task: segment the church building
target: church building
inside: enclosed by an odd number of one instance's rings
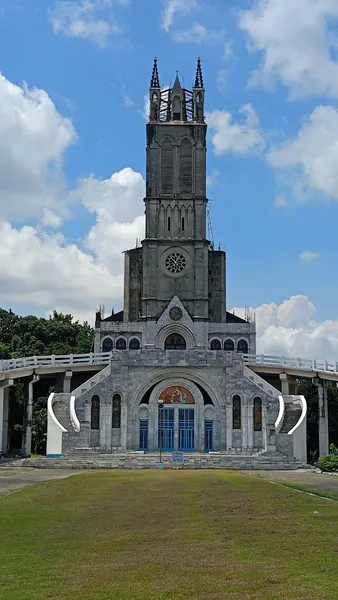
[[[190,90],[183,88],[178,75],[171,89],[162,90],[156,58],[150,85],[150,113],[147,128],[145,220],[145,236],[139,247],[125,251],[124,292],[123,310],[105,318],[99,311],[96,315],[94,353],[107,353],[109,364],[87,382],[69,394],[56,395],[54,401],[55,416],[67,413],[71,424],[63,435],[63,454],[79,449],[94,449],[99,452],[151,452],[180,450],[189,453],[223,453],[255,456],[265,452],[281,452],[293,459],[295,454],[291,438],[280,448],[275,426],[279,410],[278,392],[247,368],[243,356],[256,353],[256,335],[254,319],[243,320],[226,310],[226,253],[214,248],[207,234],[207,126],[205,118],[205,93],[201,64],[198,60],[194,87]]]

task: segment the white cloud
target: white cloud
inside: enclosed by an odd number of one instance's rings
[[[299,254],[300,259],[304,261],[305,262],[312,262],[318,259],[318,252],[316,252],[309,250],[305,250]]]
[[[229,70],[223,68],[219,70],[217,78],[217,84],[218,90],[222,92],[227,88],[228,82]]]
[[[180,15],[186,15],[199,8],[199,4],[197,0],[165,0],[161,26],[164,30],[168,32],[172,26],[176,17]]]
[[[221,183],[220,182],[221,174],[217,169],[213,169],[211,173],[207,176],[207,186],[210,187],[223,187]]]
[[[53,102],[44,90],[34,88],[30,90],[26,84],[19,86],[12,83],[0,74],[0,204],[1,218],[21,220],[31,217],[41,217],[46,208],[58,213],[59,217],[66,213],[66,203],[62,199],[63,186],[62,159],[67,149],[77,141],[77,135],[71,121],[59,114]]]
[[[39,227],[26,227],[16,229],[6,222],[0,223],[0,278],[1,284],[0,299],[14,302],[18,301],[32,303],[46,311],[55,309],[71,312],[78,318],[95,311],[98,306],[103,303],[109,306],[113,303],[120,305],[123,293],[123,251],[135,247],[137,239],[143,238],[144,230],[143,201],[145,184],[141,175],[129,169],[125,169],[105,181],[99,181],[93,178],[86,179],[80,182],[78,189],[73,192],[78,202],[82,202],[89,210],[96,213],[96,222],[85,238],[83,251],[74,244],[68,244],[61,234],[55,235],[48,234]],[[53,213],[47,215],[47,224],[53,226]]]
[[[209,30],[204,26],[196,22],[190,29],[175,33],[174,36],[174,40],[181,43],[185,43],[189,44],[194,43],[198,45],[205,43],[209,40]]]
[[[279,194],[275,199],[275,207],[278,208],[283,208],[289,206],[288,202],[287,202],[282,194]]]
[[[81,0],[77,1],[69,0],[57,0],[53,8],[50,12],[50,19],[55,34],[62,34],[69,37],[85,38],[103,47],[107,44],[109,37],[121,35],[122,31],[121,27],[117,24],[114,14],[109,9],[113,4],[128,5],[130,0]]]
[[[333,361],[337,361],[338,351],[338,321],[331,320],[317,323],[314,319],[315,307],[306,296],[298,295],[292,297],[278,306],[274,303],[262,305],[255,310],[257,327],[257,353],[278,356],[325,359]],[[244,309],[234,309],[239,316],[244,316]]]
[[[295,198],[299,197],[303,200],[307,200],[306,188],[315,191],[323,192],[328,196],[337,200],[338,196],[338,110],[332,106],[318,106],[303,123],[296,137],[279,146],[272,147],[267,157],[268,163],[277,168],[295,168],[301,171],[301,178],[298,182],[295,191]]]
[[[259,119],[256,112],[250,104],[241,107],[239,112],[243,118],[237,122],[233,122],[233,117],[227,110],[215,110],[207,114],[207,119],[209,127],[213,133],[212,141],[215,154],[219,156],[226,152],[232,152],[240,154],[250,153],[254,154],[258,154],[262,152],[265,146],[265,142],[259,125]]]
[[[254,0],[253,5],[247,10],[241,12],[239,19],[240,27],[247,33],[249,42],[249,49],[254,52],[261,52],[262,60],[260,66],[252,73],[251,84],[260,84],[269,87],[278,79],[288,87],[293,95],[329,94],[338,98],[338,61],[333,58],[337,48],[338,38],[330,26],[333,20],[338,19],[338,5],[337,0]]]

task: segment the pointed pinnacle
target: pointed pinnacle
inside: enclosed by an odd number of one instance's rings
[[[201,61],[200,56],[197,61],[197,66],[195,84],[195,88],[204,88],[203,76],[202,72]]]
[[[157,57],[155,57],[154,62],[153,70],[152,75],[150,87],[153,88],[159,88],[160,86],[159,76],[158,69],[157,61]]]

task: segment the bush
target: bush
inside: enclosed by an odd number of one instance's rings
[[[338,454],[325,454],[319,458],[318,463],[319,468],[324,471],[331,472],[338,471]]]

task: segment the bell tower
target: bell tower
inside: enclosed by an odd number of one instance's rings
[[[205,120],[205,92],[201,62],[198,58],[194,83],[191,89],[183,88],[178,72],[172,88],[161,88],[157,59],[155,57],[149,91],[149,120],[147,124],[147,155],[145,208],[146,224],[145,238],[142,243],[142,249],[138,249],[138,276],[141,281],[136,285],[130,261],[132,250],[126,258],[125,320],[129,320],[136,312],[131,310],[130,294],[138,295],[139,319],[157,321],[174,296],[178,296],[193,321],[225,320],[225,253],[214,253],[207,238],[206,156],[207,150],[206,142],[207,126]],[[218,308],[210,308],[211,282],[216,261],[220,275],[217,304]],[[212,259],[211,254],[224,255],[220,260]],[[133,265],[136,259],[136,250]]]

